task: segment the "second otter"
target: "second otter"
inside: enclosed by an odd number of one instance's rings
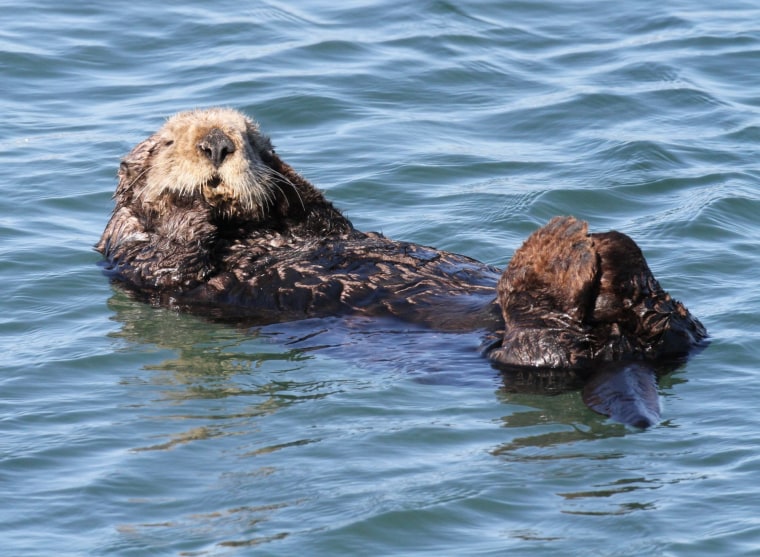
[[[658,285],[634,241],[619,232],[589,234],[586,224],[571,217],[558,217],[532,235],[516,253],[504,273],[476,260],[428,247],[391,240],[379,234],[360,232],[312,185],[281,160],[253,120],[232,109],[211,109],[179,113],[122,160],[113,214],[96,248],[106,257],[106,274],[151,302],[223,318],[239,318],[258,324],[351,313],[386,315],[447,330],[481,330],[498,335],[500,340],[487,351],[490,360],[500,366],[590,369],[606,362],[656,361],[683,357],[707,335],[702,324]]]

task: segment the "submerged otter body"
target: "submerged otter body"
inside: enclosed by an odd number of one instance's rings
[[[558,217],[532,235],[516,253],[505,272],[466,257],[410,243],[394,241],[379,234],[360,232],[313,186],[280,159],[254,122],[230,108],[180,112],[149,138],[137,145],[121,163],[114,212],[96,248],[106,257],[105,273],[152,303],[194,311],[222,319],[240,319],[259,324],[354,313],[395,318],[447,330],[482,330],[499,339],[487,349],[489,359],[499,368],[591,369],[607,362],[653,361],[683,357],[707,335],[701,323],[659,287],[635,242],[621,233],[588,234],[587,224],[570,217]]]

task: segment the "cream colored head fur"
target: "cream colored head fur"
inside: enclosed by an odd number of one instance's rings
[[[236,110],[223,108],[214,108],[179,113],[169,118],[153,137],[155,141],[155,149],[145,176],[145,186],[138,195],[145,204],[160,208],[165,194],[186,195],[201,194],[211,206],[228,207],[230,211],[260,212],[272,201],[274,194],[274,171],[263,163],[260,153],[271,152],[272,148],[268,138],[262,135],[257,124]],[[231,142],[234,147],[217,167],[202,150],[201,144],[206,136],[215,129],[221,131]]]

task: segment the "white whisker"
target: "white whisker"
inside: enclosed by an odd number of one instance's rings
[[[270,167],[266,167],[266,172],[272,177],[280,178],[285,184],[289,185],[297,196],[303,210],[306,210],[305,204],[301,195],[297,187],[292,182],[289,178],[280,172]],[[285,195],[285,193],[280,186],[275,183],[282,193]]]

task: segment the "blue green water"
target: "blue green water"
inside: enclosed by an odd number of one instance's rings
[[[760,318],[760,192],[760,7],[756,2],[656,1],[302,2],[51,2],[30,0],[0,9],[0,333],[0,555],[504,555],[699,556],[760,554]],[[258,120],[285,160],[321,188],[360,228],[465,254],[502,267],[527,235],[557,213],[587,219],[594,230],[620,229],[638,240],[659,282],[704,322],[711,334],[711,346],[660,382],[664,422],[646,431],[632,430],[588,411],[575,391],[554,397],[504,392],[494,371],[477,355],[478,335],[443,334],[366,320],[320,320],[245,331],[141,305],[112,288],[98,270],[93,248],[109,216],[119,159],[174,112],[209,104],[237,107]]]

